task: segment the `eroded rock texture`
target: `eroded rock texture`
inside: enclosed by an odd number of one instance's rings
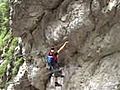
[[[47,72],[48,72],[45,66],[44,60],[44,56],[49,47],[54,46],[58,49],[65,40],[69,40],[69,43],[64,50],[60,53],[60,63],[62,63],[64,67],[65,71],[64,88],[63,86],[62,90],[119,90],[120,88],[120,49],[120,0],[17,0],[11,0],[11,22],[10,20],[12,31],[13,29],[13,35],[16,36],[21,37],[25,45],[26,53],[33,52],[37,50],[39,52],[36,57],[35,54],[32,58],[32,62],[27,63],[27,69],[28,73],[29,81],[31,85],[40,90],[45,90],[48,77]],[[34,64],[38,65],[36,70],[35,68]],[[28,90],[32,90],[29,87]]]

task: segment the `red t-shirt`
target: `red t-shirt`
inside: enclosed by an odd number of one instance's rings
[[[55,52],[49,52],[48,54],[49,56],[53,56],[54,60],[54,61],[58,61],[58,53],[57,52],[53,53]]]

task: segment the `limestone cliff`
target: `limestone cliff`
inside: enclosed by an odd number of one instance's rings
[[[48,75],[48,71],[45,66],[45,55],[48,49],[52,46],[57,46],[56,48],[57,50],[66,39],[70,42],[66,47],[61,53],[59,57],[59,60],[63,67],[65,72],[64,85],[61,90],[119,90],[120,88],[120,30],[120,0],[10,0],[11,9],[10,12],[10,25],[12,29],[14,36],[21,37],[25,46],[26,54],[35,53],[34,55],[32,54],[28,55],[26,62],[26,73],[22,76],[20,80],[27,78],[22,81],[13,88],[16,90],[46,90],[47,86]],[[25,83],[23,86],[23,82]]]

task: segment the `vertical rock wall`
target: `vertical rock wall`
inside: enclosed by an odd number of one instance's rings
[[[26,53],[30,53],[37,50],[38,56],[34,55],[32,62],[27,65],[28,69],[28,75],[31,79],[30,81],[32,85],[40,90],[45,90],[48,77],[45,73],[48,72],[45,66],[44,60],[44,56],[49,47],[54,46],[58,46],[57,50],[65,40],[69,40],[69,43],[65,49],[60,55],[60,63],[64,64],[65,74],[65,79],[63,90],[119,90],[120,78],[120,71],[119,73],[120,65],[120,57],[119,59],[120,51],[120,0],[17,0],[11,0],[11,26],[14,36],[21,37],[24,43],[25,43]],[[34,63],[38,64],[37,65],[37,69],[35,69]],[[32,69],[29,69],[31,65]]]

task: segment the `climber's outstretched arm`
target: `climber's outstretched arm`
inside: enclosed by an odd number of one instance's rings
[[[68,42],[67,40],[60,48],[57,52],[58,53],[65,47]]]

